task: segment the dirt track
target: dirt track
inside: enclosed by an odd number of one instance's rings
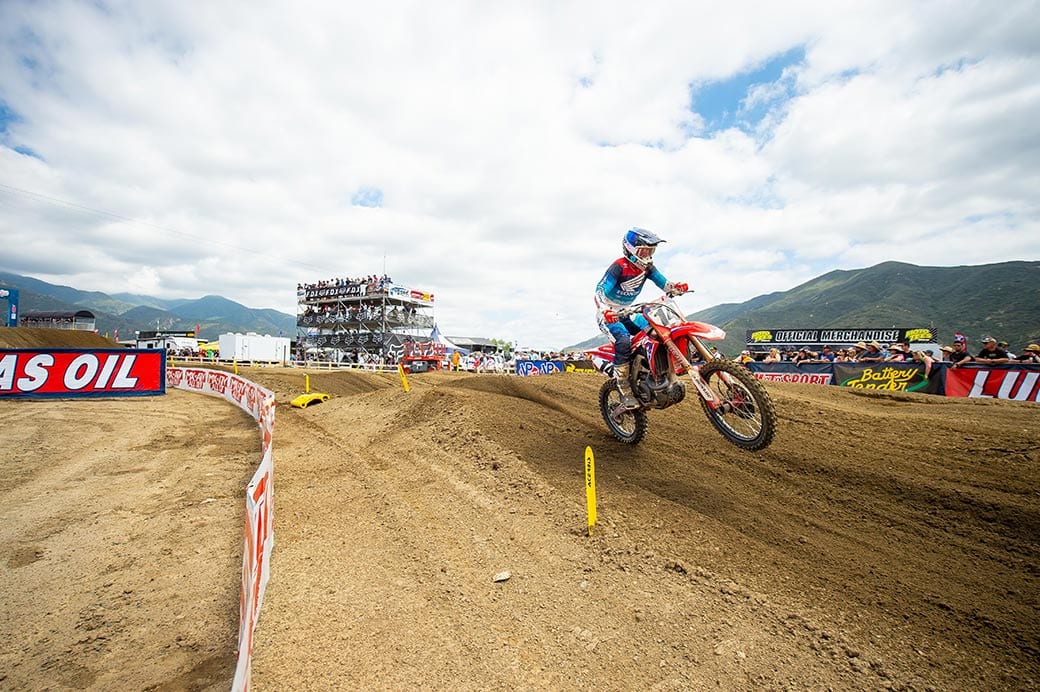
[[[599,375],[568,375],[534,378],[435,373],[413,376],[406,395],[397,376],[313,373],[312,388],[334,394],[328,403],[301,411],[286,405],[304,386],[300,372],[255,369],[246,376],[277,392],[274,561],[257,635],[252,680],[258,690],[361,688],[845,688],[1025,689],[1040,686],[1040,545],[1040,409],[1035,404],[898,395],[869,396],[835,388],[769,384],[782,420],[777,440],[764,453],[746,454],[723,441],[692,402],[652,413],[648,439],[634,450],[611,441],[595,409]],[[260,445],[252,420],[218,399],[178,392],[131,402],[0,402],[2,591],[3,688],[163,688],[226,689],[233,674],[241,520],[240,492]],[[587,444],[595,449],[600,525],[586,537],[582,454]],[[77,514],[65,497],[73,480],[80,506],[95,496],[91,512]],[[163,484],[175,501],[159,503],[155,483]],[[492,577],[507,569],[512,577],[496,584]]]

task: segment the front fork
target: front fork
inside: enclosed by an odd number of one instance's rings
[[[689,373],[691,380],[701,396],[712,408],[717,408],[723,403],[714,392],[699,375],[699,367],[692,365],[670,335],[666,333],[662,334],[659,333],[670,354],[673,356],[674,360],[682,365],[685,371]],[[696,337],[687,337],[706,363],[714,357]]]

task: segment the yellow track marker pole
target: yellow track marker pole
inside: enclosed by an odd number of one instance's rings
[[[594,456],[591,447],[587,446],[585,452],[585,477],[586,497],[588,520],[588,535],[591,536],[593,527],[596,522],[596,494],[595,483]]]
[[[305,393],[310,393],[310,381],[309,374],[305,374]]]
[[[233,359],[234,374],[238,375],[238,368],[237,359]]]
[[[409,385],[402,365],[398,364],[397,368],[400,374],[404,390],[406,393],[410,391]]]

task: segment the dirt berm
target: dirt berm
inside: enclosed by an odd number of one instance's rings
[[[254,689],[741,689],[756,688],[1035,689],[1040,683],[1040,544],[1040,406],[1026,403],[867,393],[824,386],[768,384],[781,418],[777,440],[763,453],[746,453],[724,442],[692,400],[651,414],[648,438],[634,449],[612,441],[595,408],[600,375],[506,376],[434,373],[411,376],[406,394],[397,376],[313,372],[310,387],[333,394],[331,401],[301,411],[286,404],[303,390],[303,372],[257,368],[243,374],[277,393],[274,560],[256,636],[252,680]],[[260,450],[252,419],[216,398],[173,392],[132,401],[0,401],[1,568],[0,687],[11,689],[227,689],[233,673],[243,489]],[[583,463],[586,444],[595,450],[599,523],[587,536]]]

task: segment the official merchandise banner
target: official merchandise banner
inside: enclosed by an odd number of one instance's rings
[[[833,364],[835,382],[838,386],[895,391],[920,391],[929,385],[923,374],[924,366],[917,363],[900,363],[892,362],[863,364],[851,363],[837,363]]]
[[[986,367],[982,366],[965,365],[957,368],[946,368],[946,395],[958,397],[995,398],[1022,401],[1040,402],[1040,365],[1014,365]]]
[[[876,341],[881,343],[902,342],[936,342],[937,334],[933,328],[866,328],[844,329],[778,329],[746,330],[746,344],[760,346],[782,345],[786,346],[803,344],[808,346],[837,345]]]
[[[29,397],[52,397],[69,398],[161,395],[165,393],[165,351],[155,349],[121,349],[0,349],[0,398]]]
[[[251,656],[254,632],[270,574],[270,564],[273,547],[273,437],[275,406],[275,393],[239,376],[222,371],[199,368],[184,368],[172,367],[167,369],[167,377],[172,387],[222,397],[249,413],[258,423],[262,437],[262,458],[246,490],[246,510],[240,603],[240,612],[237,667],[231,690],[245,690],[249,688],[251,669]]]
[[[592,373],[599,372],[592,360],[570,361],[521,360],[516,362],[516,374],[522,376],[528,376],[568,372]]]
[[[833,366],[829,363],[806,363],[798,366],[793,363],[762,363],[751,362],[745,365],[759,380],[826,385],[833,383]]]

